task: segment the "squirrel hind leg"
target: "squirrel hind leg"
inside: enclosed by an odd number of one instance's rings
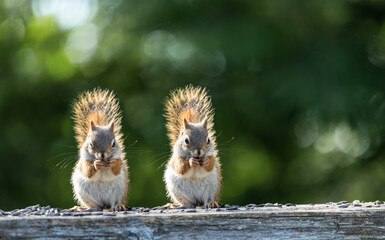
[[[126,211],[126,208],[124,204],[119,204],[115,205],[115,206],[111,208],[111,211]]]
[[[169,209],[173,208],[176,208],[182,206],[179,204],[172,203],[168,203],[163,206],[164,207]]]
[[[219,208],[219,204],[215,201],[210,201],[212,202],[208,202],[206,206],[208,208]]]
[[[68,210],[75,211],[82,211],[88,209],[85,207],[79,206],[75,206],[71,208]]]
[[[91,198],[91,197],[84,194],[79,194],[78,193],[77,198],[80,204],[79,209],[82,210],[88,209],[103,210],[103,206],[98,202]]]

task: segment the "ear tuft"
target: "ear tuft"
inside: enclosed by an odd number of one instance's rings
[[[96,127],[94,122],[92,119],[90,122],[90,129],[93,131],[95,131],[95,127]]]
[[[189,123],[186,118],[183,118],[183,124],[182,128],[185,129],[189,126]]]
[[[208,121],[206,117],[202,122],[203,127],[206,129],[207,129],[207,125]]]
[[[114,120],[111,120],[108,126],[113,132],[114,129]]]

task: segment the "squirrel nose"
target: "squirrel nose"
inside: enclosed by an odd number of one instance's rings
[[[198,150],[197,152],[199,157],[201,154],[201,150]]]

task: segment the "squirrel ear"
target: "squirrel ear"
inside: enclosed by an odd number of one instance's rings
[[[114,129],[114,120],[111,120],[108,126],[113,132]]]
[[[207,123],[208,121],[206,117],[202,122],[203,127],[206,129],[207,129]]]
[[[93,132],[95,129],[95,125],[93,120],[91,120],[90,123],[90,127]]]
[[[187,128],[189,124],[186,118],[183,118],[183,129],[186,129]]]

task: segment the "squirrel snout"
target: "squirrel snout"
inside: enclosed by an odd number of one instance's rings
[[[195,158],[199,158],[203,156],[204,154],[202,150],[201,149],[197,149],[196,151],[195,149],[193,153],[194,157]]]
[[[107,154],[104,152],[97,152],[96,154],[95,152],[95,157],[98,159],[103,159],[108,158],[108,154]]]

